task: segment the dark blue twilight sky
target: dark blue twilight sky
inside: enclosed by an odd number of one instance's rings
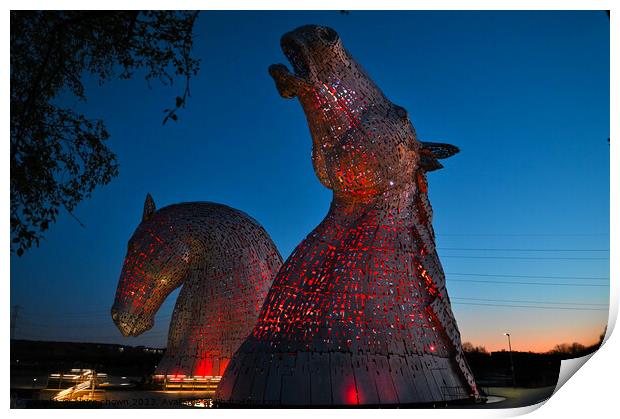
[[[461,148],[461,153],[445,162],[445,169],[428,175],[438,246],[463,339],[495,350],[505,347],[504,331],[510,330],[515,350],[547,350],[560,342],[594,343],[607,321],[609,252],[609,21],[604,12],[355,12],[345,15],[333,12],[202,12],[196,26],[195,55],[202,59],[200,74],[192,81],[192,96],[178,123],[161,126],[162,112],[183,88],[148,87],[142,77],[99,85],[89,81],[87,104],[73,103],[91,117],[105,119],[111,135],[109,145],[118,155],[121,175],[80,205],[74,213],[87,226],[83,228],[64,213],[39,247],[20,258],[11,256],[11,305],[19,304],[16,338],[110,342],[163,346],[176,292],[169,297],[158,313],[154,329],[137,338],[123,338],[108,317],[128,240],[140,220],[145,194],[150,191],[159,207],[178,202],[203,200],[224,203],[247,212],[264,225],[285,257],[324,218],[332,195],[316,179],[310,161],[311,142],[300,104],[280,98],[266,69],[270,64],[285,60],[279,48],[280,35],[304,23],[331,25],[389,98],[407,109],[422,140],[451,142]],[[540,277],[587,277],[589,279],[552,279]]]

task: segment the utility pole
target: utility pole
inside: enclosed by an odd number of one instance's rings
[[[508,333],[504,333],[505,337],[506,335],[508,339],[509,349],[509,354],[511,367],[513,386],[513,388],[516,388],[516,382],[514,365],[513,360],[513,356],[511,346],[510,334]]]
[[[15,337],[15,331],[17,322],[18,314],[20,307],[19,305],[15,305],[14,307],[13,305],[13,313],[11,317],[11,327],[10,331],[11,339],[12,341]]]

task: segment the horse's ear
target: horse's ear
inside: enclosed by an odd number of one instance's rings
[[[422,155],[420,157],[420,165],[421,169],[425,172],[429,172],[434,171],[440,169],[444,167],[436,158],[430,156]]]
[[[450,144],[429,142],[421,142],[420,157],[420,167],[426,172],[437,170],[443,168],[442,164],[438,162],[438,159],[444,159],[454,155],[460,151],[456,146]]]
[[[143,221],[149,220],[156,210],[156,206],[154,201],[150,193],[147,193],[144,205],[142,220]]]

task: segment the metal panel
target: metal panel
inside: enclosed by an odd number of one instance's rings
[[[388,360],[390,367],[390,373],[397,397],[400,403],[415,403],[421,400],[416,391],[416,389],[411,380],[408,374],[409,372],[403,356],[391,355]]]
[[[376,375],[374,377],[379,398],[381,404],[394,404],[398,403],[398,399],[392,378],[387,356],[379,355],[372,355],[376,365],[375,369]]]
[[[310,353],[309,366],[311,386],[311,404],[316,405],[332,405],[332,392],[331,375],[326,373],[326,371],[330,371],[330,358],[328,353]]]
[[[359,404],[366,405],[376,405],[380,403],[374,378],[375,371],[374,362],[369,362],[369,355],[353,355],[353,365],[356,384],[358,394]]]
[[[430,385],[424,372],[421,360],[418,356],[411,356],[406,358],[409,372],[409,376],[413,383],[417,391],[418,399],[412,401],[412,403],[419,402],[426,402],[435,400],[433,394],[430,390]]]
[[[351,355],[346,353],[332,352],[330,355],[330,360],[332,389],[332,400],[335,405],[353,405],[358,404],[357,391],[353,369],[351,363]]]
[[[310,358],[308,352],[299,352],[296,357],[294,367],[290,376],[283,376],[282,397],[282,403],[286,405],[309,405],[311,402],[309,363]]]
[[[258,358],[255,362],[255,367],[254,374],[252,382],[252,389],[248,401],[249,403],[262,402],[264,398],[264,393],[266,386],[270,363],[269,360],[269,356],[263,353],[257,353]]]

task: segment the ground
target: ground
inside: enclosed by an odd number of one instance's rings
[[[179,408],[197,405],[201,407],[210,407],[210,398],[213,392],[197,391],[142,391],[138,390],[118,391],[97,390],[92,398],[98,402],[91,407],[116,408]],[[489,403],[484,404],[451,406],[451,408],[470,408],[497,409],[523,407],[536,404],[547,399],[553,394],[554,386],[531,388],[493,387],[483,388],[489,396]],[[39,396],[41,400],[48,400],[56,394],[57,390],[42,390]],[[90,393],[86,391],[85,396],[89,397]],[[35,407],[48,407],[39,405]],[[82,403],[80,402],[67,402],[71,403]],[[18,405],[17,407],[27,407]]]

